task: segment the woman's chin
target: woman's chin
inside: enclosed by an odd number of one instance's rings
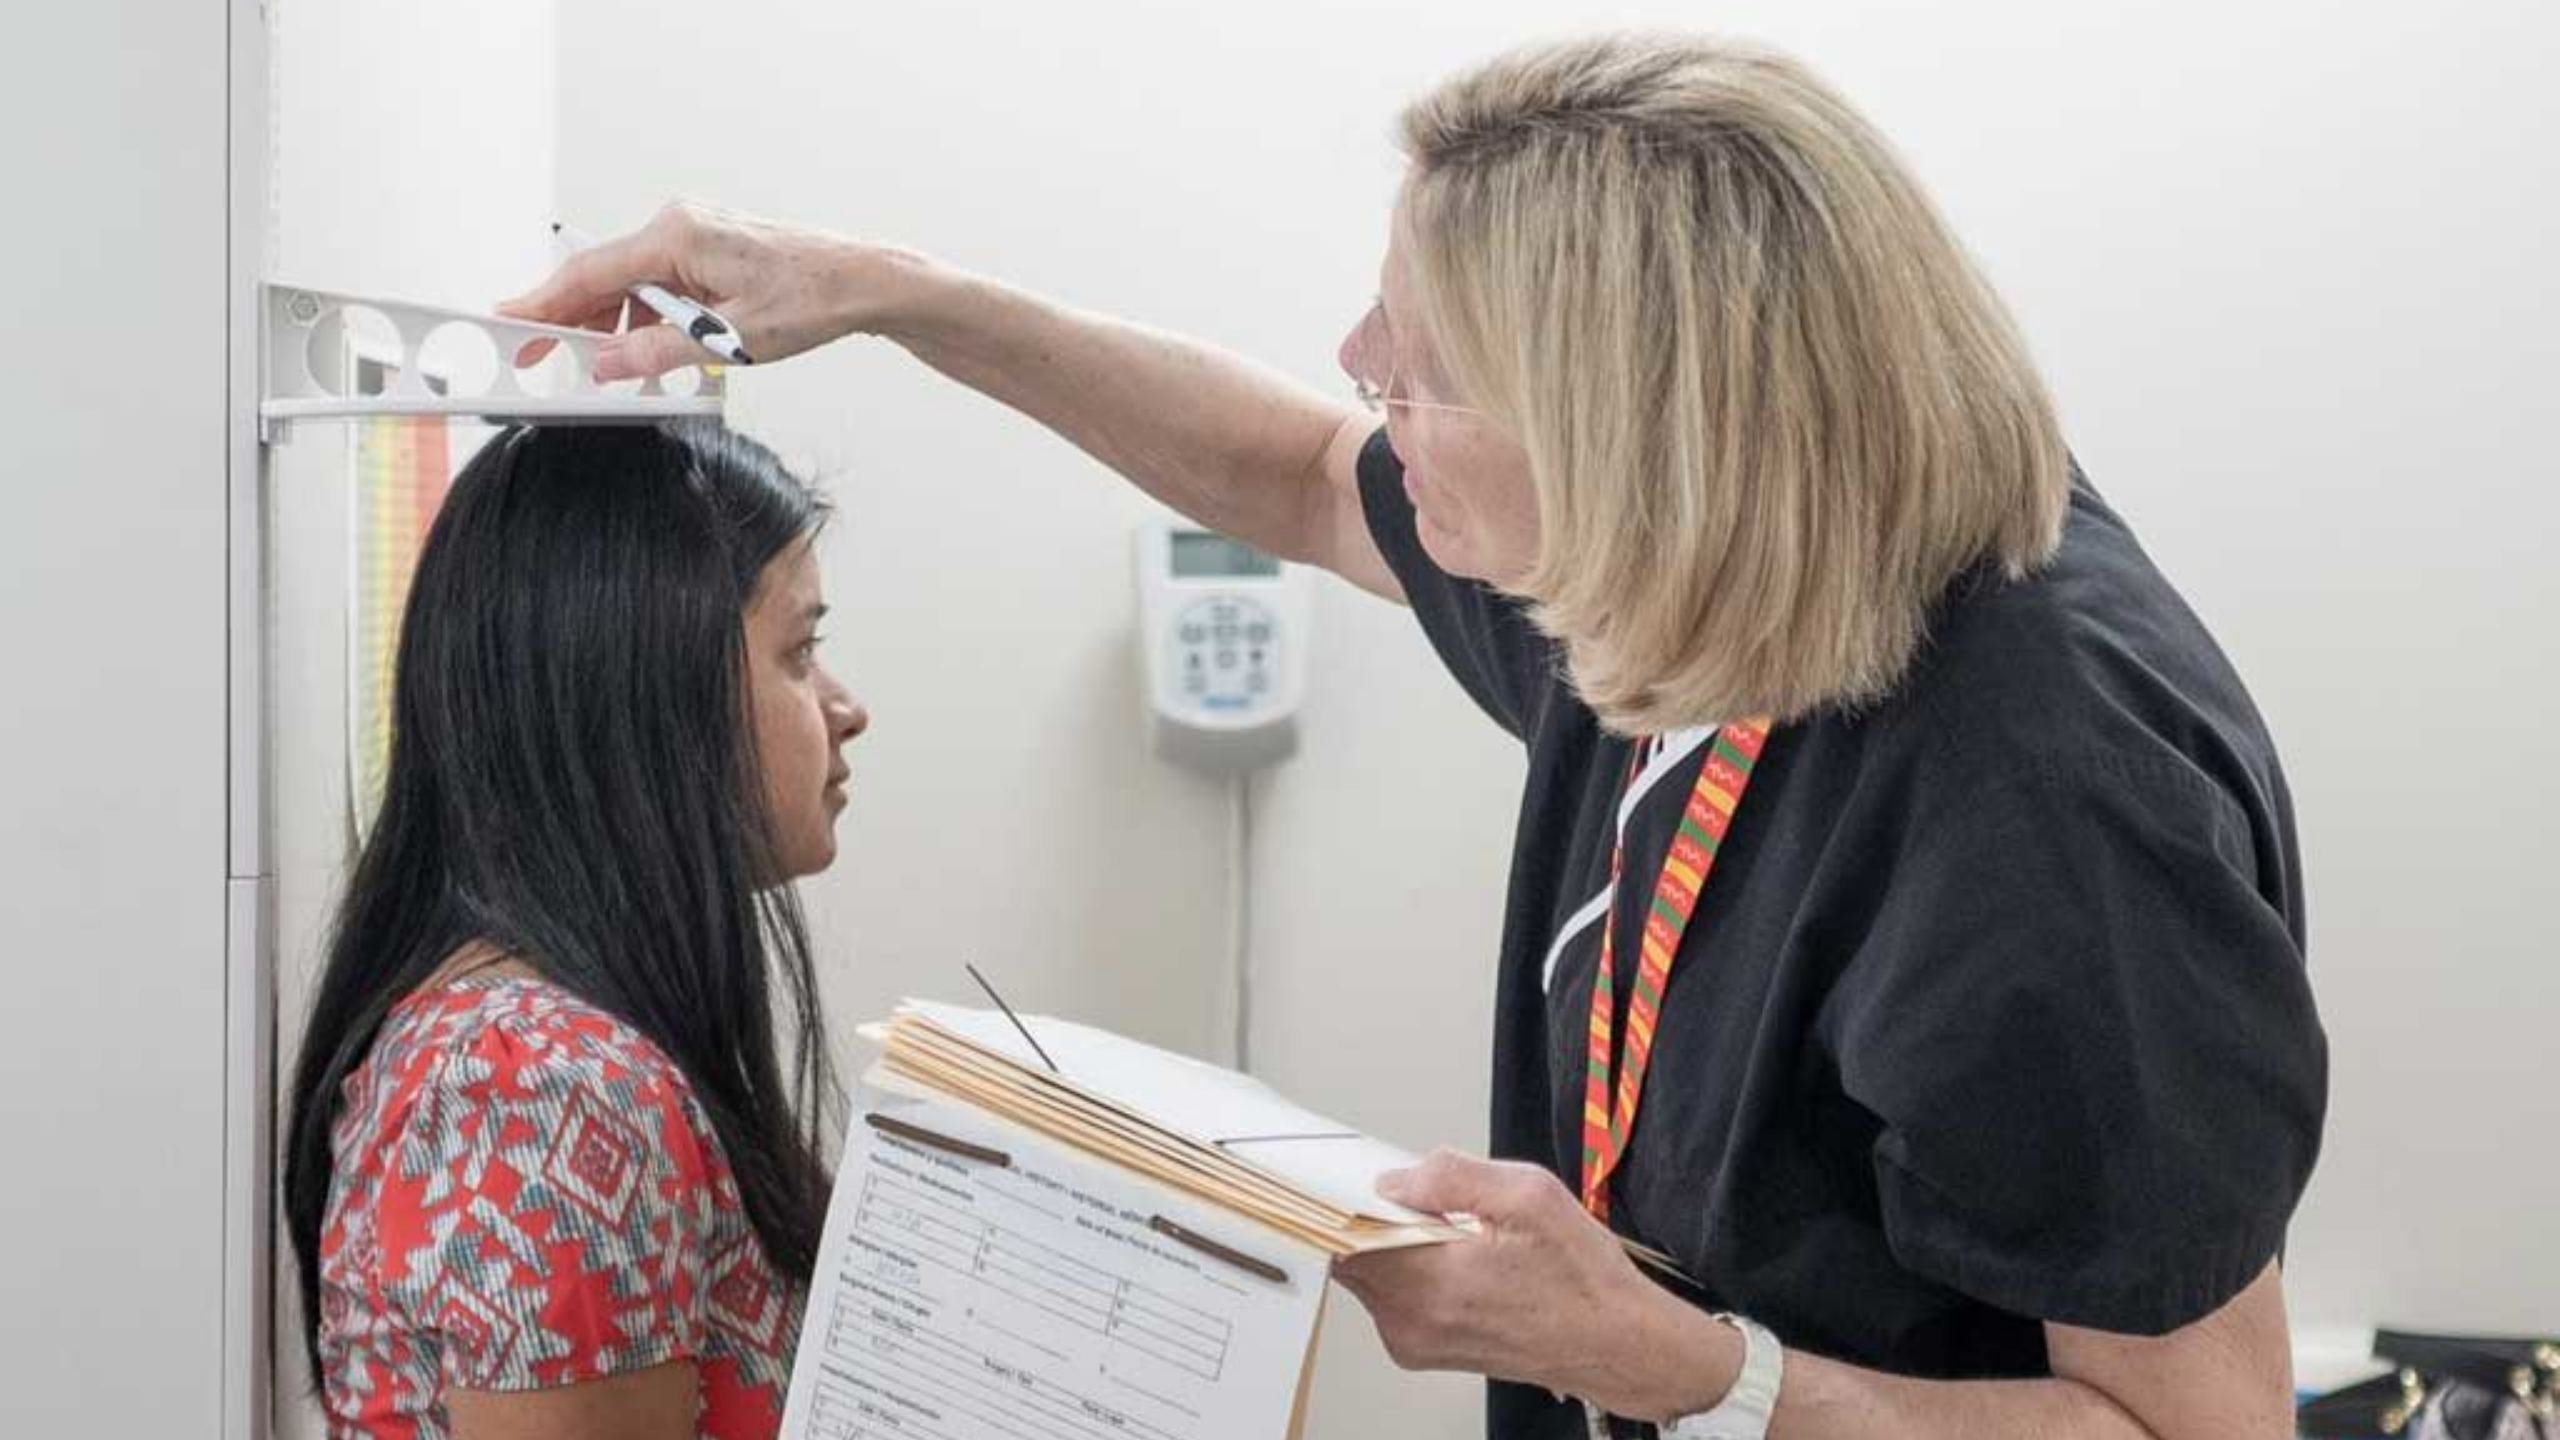
[[[1477,558],[1463,536],[1441,526],[1424,512],[1416,511],[1416,534],[1426,555],[1442,570],[1452,575],[1472,579],[1483,579]]]
[[[791,848],[783,857],[784,883],[810,878],[828,869],[836,859],[838,849],[831,827],[821,830],[809,841]]]

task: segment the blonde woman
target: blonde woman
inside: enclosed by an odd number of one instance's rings
[[[639,278],[675,283],[720,305],[762,357],[868,332],[1046,424],[1195,519],[1409,604],[1456,679],[1529,753],[1499,984],[1491,1162],[1445,1153],[1381,1186],[1409,1204],[1482,1216],[1481,1239],[1341,1267],[1400,1363],[1493,1376],[1489,1433],[1510,1440],[1655,1426],[1671,1437],[2145,1437],[2191,1440],[2290,1435],[2288,1338],[2277,1256],[2319,1145],[2326,1048],[2303,972],[2303,902],[2289,802],[2268,734],[2223,654],[2067,455],[2045,392],[2009,321],[1892,150],[1841,99],[1787,58],[1700,38],[1615,36],[1517,51],[1450,80],[1403,115],[1408,161],[1377,297],[1341,349],[1364,409],[1306,392],[1217,350],[1058,306],[920,256],[684,206],[570,264],[517,309],[591,322]],[[654,373],[692,354],[662,327],[607,343],[606,375]],[[1628,1262],[1611,1231],[1668,1253],[1696,1288],[1659,1282]]]

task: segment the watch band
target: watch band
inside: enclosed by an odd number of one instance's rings
[[[1713,1318],[1734,1328],[1743,1338],[1744,1352],[1740,1373],[1724,1398],[1708,1411],[1676,1419],[1660,1428],[1661,1440],[1765,1440],[1783,1383],[1784,1355],[1782,1344],[1766,1328],[1743,1316],[1721,1312]]]

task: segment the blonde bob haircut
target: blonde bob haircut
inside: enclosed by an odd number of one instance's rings
[[[1526,449],[1544,533],[1519,590],[1565,652],[1572,682],[1606,727],[1628,734],[1871,703],[1896,687],[1924,642],[1930,609],[1960,575],[1986,563],[2019,578],[2051,558],[2068,508],[2069,463],[2048,396],[2007,314],[1882,136],[1800,64],[1772,52],[1690,36],[1614,35],[1519,49],[1457,76],[1410,106],[1399,124],[1409,169],[1397,214],[1419,315],[1447,379]]]

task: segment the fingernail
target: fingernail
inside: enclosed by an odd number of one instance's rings
[[[1375,1188],[1380,1197],[1399,1204],[1403,1203],[1410,1181],[1411,1172],[1407,1170],[1393,1170],[1381,1174],[1376,1181]]]

